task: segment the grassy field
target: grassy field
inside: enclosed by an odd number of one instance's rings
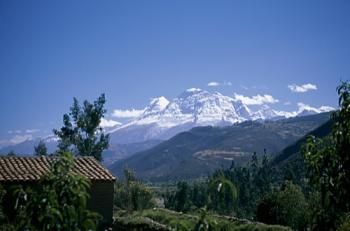
[[[292,230],[286,227],[273,225],[268,225],[243,219],[238,219],[233,217],[219,216],[211,214],[207,214],[204,218],[202,214],[186,214],[164,209],[159,208],[133,212],[120,211],[116,212],[114,218],[114,230],[149,231],[157,230],[160,231],[177,230],[181,231],[194,230],[236,231],[241,230],[283,231]],[[201,229],[199,229],[200,224],[202,224]],[[209,229],[202,229],[207,227]]]

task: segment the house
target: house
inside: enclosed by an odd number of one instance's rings
[[[114,183],[116,179],[111,173],[92,157],[75,157],[72,171],[89,179],[91,183],[90,192],[90,199],[88,203],[88,209],[97,212],[103,216],[103,222],[112,223],[113,211],[114,189]],[[0,184],[4,185],[21,184],[32,185],[39,181],[42,176],[48,173],[55,157],[48,157],[44,156],[38,157],[1,156],[0,157]]]

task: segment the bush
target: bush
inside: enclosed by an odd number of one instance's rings
[[[302,192],[300,187],[291,183],[292,182],[286,182],[284,186],[282,186],[281,190],[267,194],[260,202],[257,208],[257,220],[269,224],[275,224],[286,225],[299,230],[305,228],[307,223],[307,204],[303,193]]]
[[[209,197],[209,208],[219,213],[220,214],[225,214],[229,215],[233,213],[234,211],[237,198],[237,190],[235,186],[231,181],[227,179],[222,175],[223,176],[218,176],[213,178],[209,183],[209,187],[208,191]]]
[[[273,225],[267,225],[259,223],[254,223],[247,220],[243,220],[232,217],[219,216],[208,213],[202,209],[200,214],[186,214],[165,209],[153,209],[151,210],[136,211],[132,213],[123,213],[119,211],[116,217],[114,226],[115,230],[129,230],[142,231],[146,230],[151,231],[175,230],[180,231],[197,231],[201,230],[220,231],[238,231],[236,230],[244,231],[249,230],[260,231],[290,231],[290,228]]]
[[[153,198],[153,194],[151,190],[147,188],[144,184],[136,179],[133,172],[125,167],[124,172],[126,178],[125,182],[117,182],[115,189],[115,200],[114,202],[116,207],[126,210],[130,211],[141,210],[154,207],[155,204]]]
[[[350,212],[350,163],[350,157],[349,153],[350,147],[350,84],[344,81],[337,89],[339,97],[339,109],[332,114],[332,118],[334,123],[332,133],[328,136],[322,139],[317,138],[313,136],[309,137],[303,151],[303,155],[309,168],[311,174],[310,181],[315,190],[319,191],[320,195],[320,201],[321,209],[313,220],[317,221],[315,229],[335,230],[339,225],[344,215]]]
[[[348,214],[345,218],[343,222],[337,230],[338,231],[350,231],[350,214]]]
[[[73,157],[71,153],[60,153],[52,168],[51,172],[43,177],[35,188],[19,186],[11,188],[14,200],[13,211],[6,211],[11,223],[15,226],[15,230],[95,230],[99,221],[101,216],[86,209],[87,202],[89,195],[86,193],[90,186],[89,182],[86,178],[74,174],[70,171],[73,164]]]

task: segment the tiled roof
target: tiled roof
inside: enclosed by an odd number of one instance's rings
[[[54,160],[54,157],[30,157],[8,156],[0,156],[0,182],[11,181],[32,181],[39,180],[41,176],[49,172],[51,166]],[[74,160],[73,172],[84,176],[93,181],[96,180],[113,181],[116,179],[111,173],[92,157],[75,157]]]

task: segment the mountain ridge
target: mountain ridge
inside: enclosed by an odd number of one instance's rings
[[[197,88],[192,88],[186,90],[170,101],[163,96],[151,99],[149,104],[142,110],[132,110],[131,112],[137,111],[136,116],[125,124],[122,124],[114,121],[116,125],[111,127],[104,127],[105,133],[110,134],[110,143],[112,148],[106,151],[109,162],[113,162],[123,157],[131,155],[128,151],[133,150],[142,151],[139,149],[134,149],[134,147],[143,147],[146,149],[158,143],[153,141],[167,140],[179,133],[186,131],[199,126],[215,126],[222,127],[234,125],[246,121],[266,121],[270,120],[274,121],[287,118],[302,116],[328,111],[334,108],[328,107],[314,108],[304,104],[299,104],[299,110],[294,112],[277,111],[271,108],[266,104],[255,106],[259,108],[254,111],[237,98],[226,96],[218,92],[210,92]],[[38,143],[39,139],[31,139],[15,145],[5,147],[0,150],[3,154],[12,150],[19,154],[29,154],[33,153],[34,147]],[[54,151],[57,138],[53,136],[42,138],[48,146],[50,152]],[[101,122],[101,126],[108,121],[104,118]],[[120,151],[114,147],[119,147]]]
[[[255,120],[263,121],[266,120],[278,120],[293,117],[310,115],[330,111],[334,108],[326,107],[314,108],[304,104],[299,104],[299,110],[294,112],[278,111],[271,109],[267,104],[257,105],[258,109],[253,111],[239,99],[223,95],[218,92],[211,93],[207,91],[197,88],[191,88],[186,90],[171,101],[162,96],[151,100],[150,104],[145,108],[141,114],[126,124],[109,129],[108,131],[111,135],[111,139],[115,140],[119,143],[142,142],[149,139],[166,140],[172,137],[178,133],[199,126],[227,126],[246,121]]]
[[[328,120],[330,112],[308,116],[292,118],[283,120],[262,122],[254,121],[248,121],[235,125],[224,127],[195,127],[188,131],[180,133],[170,139],[159,144],[147,150],[135,154],[128,158],[118,161],[109,167],[112,172],[118,176],[121,176],[123,167],[127,166],[135,170],[137,176],[143,179],[155,181],[179,180],[191,178],[204,177],[216,169],[222,167],[228,167],[233,159],[236,163],[245,163],[255,151],[260,155],[265,148],[270,153],[276,154]]]

